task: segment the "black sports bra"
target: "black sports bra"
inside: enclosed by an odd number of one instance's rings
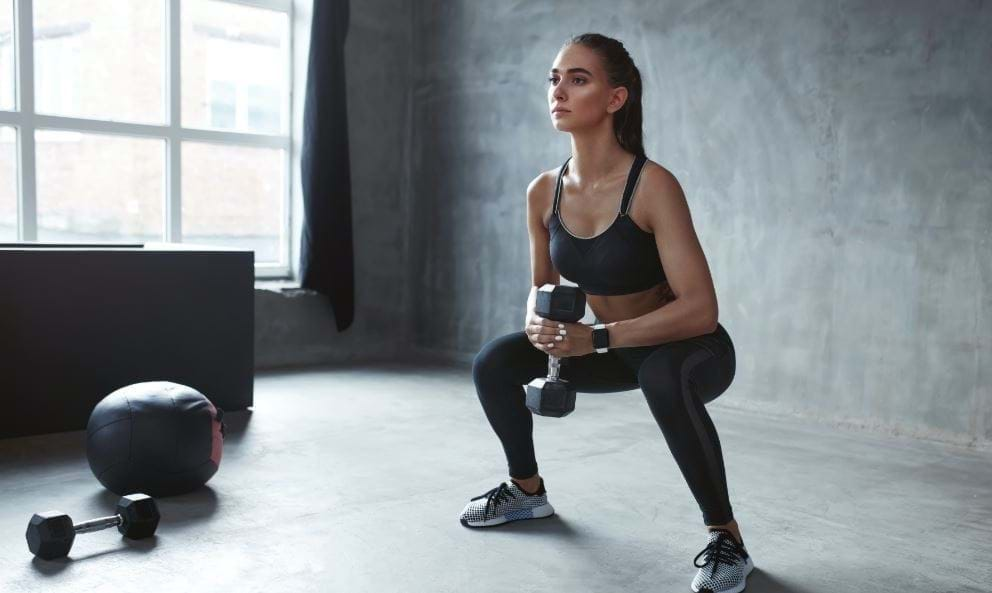
[[[666,279],[653,234],[643,230],[630,219],[629,210],[633,194],[647,157],[641,154],[635,160],[629,173],[617,216],[607,229],[595,237],[578,237],[568,231],[561,219],[559,207],[563,175],[571,157],[562,165],[559,172],[554,196],[553,211],[549,223],[551,260],[561,275],[574,282],[587,294],[602,295],[619,295],[639,292],[655,286]]]

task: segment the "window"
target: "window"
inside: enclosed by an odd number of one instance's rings
[[[17,183],[16,132],[14,128],[9,126],[0,126],[0,242],[13,242],[17,240]]]
[[[70,115],[110,115],[96,111],[87,113],[79,108],[81,104],[80,83],[81,53],[85,60],[84,45],[92,41],[89,22],[78,22],[62,26],[36,27],[34,36],[35,84],[36,111],[46,113]],[[162,121],[160,108],[158,122]]]
[[[13,6],[11,0],[0,0],[0,110],[10,110],[14,108],[14,69]]]
[[[113,0],[0,0],[0,242],[177,242],[245,248],[255,251],[256,277],[288,277],[290,172],[291,0],[146,0],[123,3]]]
[[[233,83],[216,80],[210,82],[210,103],[211,117],[210,121],[211,127],[218,129],[234,129],[236,120],[236,87]]]

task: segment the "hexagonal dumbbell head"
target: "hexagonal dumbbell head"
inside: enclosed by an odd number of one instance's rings
[[[538,315],[551,320],[572,323],[579,321],[585,315],[586,301],[586,294],[578,287],[548,284],[544,284],[536,293],[534,312]]]
[[[72,520],[69,516],[58,511],[47,511],[34,514],[29,522],[26,533],[29,550],[35,555],[46,560],[50,560],[66,556],[71,549],[75,536]]]
[[[535,378],[526,387],[526,405],[533,413],[544,416],[562,417],[567,415],[575,410],[576,393],[565,380],[559,380],[550,381],[545,378]]]
[[[155,532],[160,519],[160,515],[154,499],[144,494],[130,494],[121,498],[117,505],[117,514],[121,516],[123,520],[118,527],[119,532],[130,539],[140,539],[152,536]]]

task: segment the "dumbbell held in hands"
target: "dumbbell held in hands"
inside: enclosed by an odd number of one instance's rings
[[[560,361],[549,348],[549,368],[547,377],[534,379],[526,387],[526,406],[535,414],[554,417],[562,417],[574,411],[575,401],[575,392],[565,380],[559,377]],[[585,315],[586,295],[577,287],[546,284],[537,290],[534,313],[548,320],[565,323],[575,323]]]

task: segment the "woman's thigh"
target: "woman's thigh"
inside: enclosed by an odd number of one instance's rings
[[[696,338],[696,344],[713,355],[706,358],[695,367],[690,374],[689,381],[694,391],[705,405],[723,393],[732,384],[736,371],[736,356],[733,342],[723,326],[719,324],[717,329],[712,333]]]
[[[496,373],[501,378],[514,384],[525,385],[535,378],[547,376],[550,356],[535,348],[524,331],[520,330],[496,338],[485,344],[476,356],[473,365],[473,373],[478,381],[483,373]],[[632,390],[638,387],[636,370],[631,369],[614,351],[602,354],[597,353],[559,358],[559,377],[567,382],[578,392],[603,393]]]
[[[723,393],[733,381],[736,368],[735,352],[732,341],[723,326],[718,324],[717,329],[711,333],[683,340],[656,345],[617,349],[618,355],[636,375],[638,382],[643,384],[645,375],[667,374],[672,377],[688,372],[688,383],[697,397],[704,403],[711,401]]]

